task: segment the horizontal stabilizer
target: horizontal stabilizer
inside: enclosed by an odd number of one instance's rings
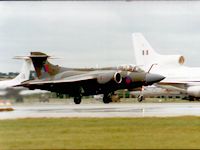
[[[14,59],[18,59],[27,60],[31,59],[27,56],[16,56],[14,57],[12,58]]]

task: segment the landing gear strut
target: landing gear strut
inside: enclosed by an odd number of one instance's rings
[[[138,98],[138,102],[142,102],[144,100],[144,96],[143,95],[139,95]]]
[[[144,89],[143,85],[141,88],[140,95],[138,97],[138,102],[142,102],[144,99],[143,93]]]
[[[76,94],[77,92],[77,94],[74,98],[74,103],[76,104],[80,104],[81,102],[83,92],[84,94],[84,89],[81,87],[80,86],[77,90]]]
[[[110,103],[111,101],[111,94],[104,94],[103,98],[103,102],[106,104]]]

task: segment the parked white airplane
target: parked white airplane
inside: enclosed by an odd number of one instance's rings
[[[24,81],[29,80],[31,68],[31,60],[28,58],[24,57],[25,58],[19,58],[24,60],[24,61],[20,74],[18,75],[13,79],[0,81],[0,96],[6,97],[15,97],[17,101],[21,101],[23,100],[22,95],[26,95],[42,93],[46,92],[48,91],[37,90],[33,90],[33,91],[26,89],[28,88],[18,87],[12,87],[20,84]]]
[[[24,61],[20,74],[15,77],[15,78],[10,80],[6,80],[0,81],[0,89],[4,89],[9,88],[13,86],[17,85],[24,81],[28,80],[30,75],[31,61],[28,59],[24,59]]]
[[[149,67],[150,65],[155,64],[156,64],[151,70],[152,73],[155,73],[160,74],[166,77],[166,78],[159,83],[157,83],[157,85],[163,88],[169,89],[172,90],[177,90],[183,93],[187,93],[192,98],[200,98],[200,67],[188,67],[183,65],[185,60],[183,56],[179,55],[162,55],[157,53],[151,46],[143,36],[141,33],[134,33],[133,36],[133,43],[135,55],[136,65],[140,66],[146,71]]]

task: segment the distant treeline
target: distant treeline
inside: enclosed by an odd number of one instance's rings
[[[19,73],[18,72],[14,72],[4,73],[0,72],[0,78],[12,78],[18,75]]]
[[[3,79],[9,79],[14,78],[20,73],[18,72],[10,72],[6,73],[0,72],[0,80]],[[29,79],[33,79],[37,77],[36,76],[35,71],[31,71],[30,74],[30,75]]]

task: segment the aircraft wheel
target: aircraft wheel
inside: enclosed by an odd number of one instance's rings
[[[107,104],[111,102],[111,97],[107,95],[104,95],[103,100],[104,103]]]
[[[74,103],[76,104],[80,104],[81,102],[81,97],[74,97]]]
[[[191,96],[188,97],[189,101],[195,101],[195,97]]]
[[[144,98],[144,96],[143,95],[139,95],[138,98],[138,102],[142,102]]]

